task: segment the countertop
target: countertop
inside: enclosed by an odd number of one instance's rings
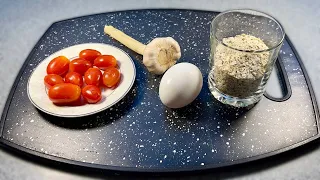
[[[319,105],[320,95],[320,77],[317,73],[320,69],[320,54],[316,52],[320,46],[318,42],[320,38],[320,1],[278,0],[261,1],[247,0],[238,1],[208,0],[177,0],[173,1],[167,0],[127,0],[115,1],[109,0],[87,1],[78,0],[72,1],[54,0],[40,1],[21,1],[0,0],[0,7],[0,83],[0,110],[2,111],[11,87],[24,61],[33,47],[45,31],[53,22],[69,18],[97,13],[132,9],[165,8],[190,9],[217,11],[239,8],[248,8],[263,11],[275,17],[283,25],[287,35],[289,36],[302,59],[310,77]],[[164,177],[170,179],[177,178],[192,179],[196,178],[213,179],[319,179],[320,171],[318,167],[320,163],[320,152],[319,141],[315,141],[288,152],[269,158],[250,163],[192,174],[171,175]],[[70,168],[66,165],[40,161],[19,154],[5,148],[0,148],[0,179],[105,179],[127,179],[129,176],[117,176],[104,172]]]

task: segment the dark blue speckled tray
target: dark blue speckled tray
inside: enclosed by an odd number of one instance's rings
[[[290,41],[285,39],[278,64],[286,73],[279,78],[291,86],[286,86],[287,96],[281,99],[273,98],[267,95],[255,106],[251,109],[236,109],[221,104],[212,97],[207,86],[209,47],[209,27],[211,19],[218,14],[214,12],[183,10],[137,10],[93,15],[71,19],[54,23],[45,33],[36,45],[28,57],[17,78],[9,96],[1,120],[1,143],[7,146],[15,148],[27,153],[53,160],[87,167],[125,171],[154,172],[189,171],[219,167],[251,161],[280,153],[301,145],[319,137],[318,109],[310,83],[302,64]],[[112,108],[92,116],[74,119],[58,118],[39,111],[32,105],[27,96],[27,81],[33,70],[44,58],[61,49],[74,45],[89,42],[107,43],[119,47],[125,51],[134,59],[137,72],[135,84],[126,97]],[[182,54],[181,62],[191,62],[200,68],[204,76],[204,86],[199,96],[190,106],[177,110],[167,109],[162,105],[158,96],[158,89],[161,76],[156,76],[149,74],[141,62],[142,57],[124,47],[116,41],[105,35],[103,29],[105,24],[112,25],[144,43],[149,43],[154,37],[171,36],[181,44]]]

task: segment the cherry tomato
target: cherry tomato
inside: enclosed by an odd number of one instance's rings
[[[65,83],[64,82],[64,81],[62,77],[58,75],[54,74],[49,74],[44,77],[44,82],[45,86],[49,89],[53,86],[57,84]]]
[[[68,72],[65,77],[65,82],[67,83],[71,83],[79,86],[82,87],[83,83],[83,78],[79,73],[75,72]]]
[[[101,94],[101,90],[97,86],[91,85],[86,85],[82,90],[82,95],[85,100],[89,103],[96,103],[100,101],[102,97]]]
[[[103,70],[110,67],[116,67],[117,65],[117,61],[115,57],[111,55],[102,55],[98,57],[94,60],[94,66],[96,66],[101,69]]]
[[[84,76],[84,80],[87,85],[92,85],[99,86],[99,85],[102,80],[102,75],[101,71],[97,68],[90,68],[85,72]]]
[[[81,58],[79,58],[72,60],[70,63],[70,64],[69,68],[70,72],[76,72],[80,74],[81,75],[83,75],[91,66],[92,68],[92,64],[88,61]]]
[[[104,71],[103,76],[103,84],[108,87],[112,87],[116,85],[120,80],[120,73],[118,69],[113,67],[109,68],[108,68]]]
[[[69,83],[64,83],[60,84],[57,84],[51,87],[48,92],[48,95],[51,101],[56,104],[66,104],[74,102],[78,100],[80,100],[79,99],[81,95],[81,89],[79,86]]]
[[[98,51],[93,49],[84,49],[86,50],[82,50],[79,54],[79,57],[89,61],[92,63],[93,63],[96,58],[102,54]]]
[[[62,76],[66,74],[68,72],[70,60],[64,56],[59,56],[50,61],[50,62],[47,67],[47,74],[56,74]]]

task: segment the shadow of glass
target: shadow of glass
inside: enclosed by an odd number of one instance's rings
[[[195,124],[202,121],[215,121],[219,122],[220,126],[228,126],[228,123],[238,121],[242,119],[245,114],[249,112],[255,105],[255,104],[247,107],[239,108],[224,104],[217,100],[211,95],[208,96],[207,94],[210,94],[206,83],[205,83],[198,97],[190,104],[182,108],[176,109],[165,108],[165,112],[164,113],[166,117],[165,121],[170,129],[174,128],[175,129],[181,131],[189,130]],[[210,103],[210,106],[206,105]]]

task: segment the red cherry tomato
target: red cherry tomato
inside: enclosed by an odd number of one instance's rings
[[[65,83],[64,82],[64,81],[62,77],[58,75],[54,74],[49,74],[44,77],[44,82],[45,86],[49,89],[53,86],[57,84]]]
[[[108,87],[112,87],[116,85],[120,80],[120,73],[118,69],[113,67],[106,69],[103,74],[103,84]]]
[[[61,76],[65,75],[68,71],[69,70],[69,66],[70,60],[64,56],[59,56],[50,61],[47,67],[47,74],[56,74]]]
[[[67,83],[71,83],[79,86],[82,87],[83,83],[83,78],[79,73],[75,72],[68,72],[65,77],[65,82]]]
[[[94,66],[96,66],[101,69],[103,70],[110,67],[116,67],[117,65],[117,61],[115,57],[111,55],[102,55],[98,57],[94,60]]]
[[[86,50],[82,50],[79,54],[79,57],[89,61],[92,63],[93,63],[96,58],[102,54],[98,51],[93,49],[84,49]]]
[[[51,101],[56,104],[66,104],[74,102],[78,100],[80,100],[79,99],[81,95],[81,89],[79,86],[69,83],[64,83],[60,84],[57,84],[51,87],[48,92],[48,95]]]
[[[92,85],[99,86],[101,81],[102,81],[102,75],[101,71],[97,68],[90,68],[85,72],[84,76],[84,80],[87,85]]]
[[[100,101],[102,97],[101,94],[101,90],[97,86],[91,85],[86,85],[82,90],[82,95],[85,100],[89,103],[96,103]]]
[[[70,72],[76,72],[80,74],[81,75],[83,75],[91,66],[92,68],[92,64],[88,61],[81,58],[79,58],[72,60],[70,63],[70,64],[69,68]]]

